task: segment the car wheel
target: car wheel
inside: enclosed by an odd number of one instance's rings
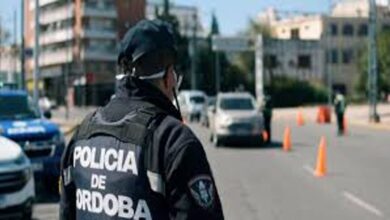
[[[22,215],[22,220],[31,220],[32,218],[32,207],[30,206],[28,206],[24,212],[23,217]]]
[[[47,177],[45,179],[46,190],[50,193],[54,195],[59,195],[59,186],[58,188],[59,180],[58,182],[59,178],[60,177],[51,176]]]

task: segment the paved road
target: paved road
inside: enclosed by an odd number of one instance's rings
[[[226,219],[238,220],[243,219],[248,220],[257,219],[280,220],[288,219],[310,220],[314,219],[325,220],[333,219],[348,220],[361,220],[390,219],[390,191],[388,187],[390,183],[390,174],[388,170],[390,163],[390,137],[388,132],[354,127],[350,128],[350,134],[346,137],[337,137],[334,126],[326,125],[307,124],[303,127],[296,127],[292,121],[280,121],[274,122],[274,132],[275,142],[272,146],[264,148],[242,147],[229,147],[215,148],[208,141],[209,131],[197,125],[191,125],[194,131],[203,142],[217,182],[223,203]],[[312,175],[318,143],[322,135],[327,136],[328,146],[328,165],[329,173],[327,177],[318,179]],[[37,204],[34,215],[36,219],[54,219],[58,212],[58,207],[53,200],[46,203]],[[285,125],[291,125],[292,135],[293,151],[289,153],[282,152],[280,148],[281,139]]]
[[[211,164],[214,169],[216,179],[223,202],[226,219],[267,219],[272,220],[287,219],[297,219],[301,220],[322,219],[359,220],[390,219],[390,192],[388,188],[390,181],[390,174],[388,170],[390,163],[390,137],[388,132],[375,131],[358,128],[351,128],[349,137],[337,137],[334,126],[320,126],[312,123],[300,128],[296,127],[293,122],[285,121],[280,121],[274,124],[275,141],[280,142],[285,125],[291,124],[294,150],[290,153],[284,153],[280,148],[280,143],[267,148],[250,148],[230,147],[217,149],[211,146],[207,140],[209,133],[198,126],[193,127],[195,131],[203,141]],[[326,136],[328,140],[328,163],[329,173],[327,177],[318,179],[312,175],[316,157],[317,146],[322,135]]]

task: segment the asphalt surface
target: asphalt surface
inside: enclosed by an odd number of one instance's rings
[[[360,220],[390,219],[390,171],[390,136],[388,131],[381,131],[360,127],[350,127],[348,137],[337,137],[334,125],[319,125],[310,123],[298,128],[293,121],[280,121],[274,122],[274,143],[267,147],[254,147],[232,146],[216,148],[209,142],[209,131],[199,125],[191,125],[193,130],[203,143],[213,170],[221,197],[226,219],[241,220],[261,219],[278,220],[291,219],[304,220],[321,219]],[[58,207],[56,200],[38,192],[42,199],[34,208],[34,219],[56,219],[58,212]],[[327,140],[327,149],[328,175],[322,178],[317,178],[313,174],[316,159],[317,149],[321,136],[325,136]],[[288,153],[281,151],[281,144],[285,125],[290,125],[292,132],[292,138],[293,150]]]

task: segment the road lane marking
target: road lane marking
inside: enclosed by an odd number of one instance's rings
[[[306,165],[302,168],[311,174],[315,173],[314,172],[314,169],[310,166],[308,165]]]
[[[345,197],[352,202],[364,209],[379,217],[383,217],[383,213],[378,209],[374,206],[368,203],[354,195],[344,190],[343,195]]]

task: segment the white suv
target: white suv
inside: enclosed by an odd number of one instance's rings
[[[216,106],[212,108],[213,116],[211,122],[211,139],[217,147],[222,144],[228,144],[233,141],[251,141],[251,143],[262,143],[262,134],[264,127],[263,116],[256,104],[255,100],[251,94],[244,92],[237,93],[221,93],[217,95]]]
[[[29,160],[19,145],[12,141],[1,136],[0,137],[0,219],[6,218],[7,219],[31,219],[32,213],[32,206],[35,195],[34,181],[32,168]]]

